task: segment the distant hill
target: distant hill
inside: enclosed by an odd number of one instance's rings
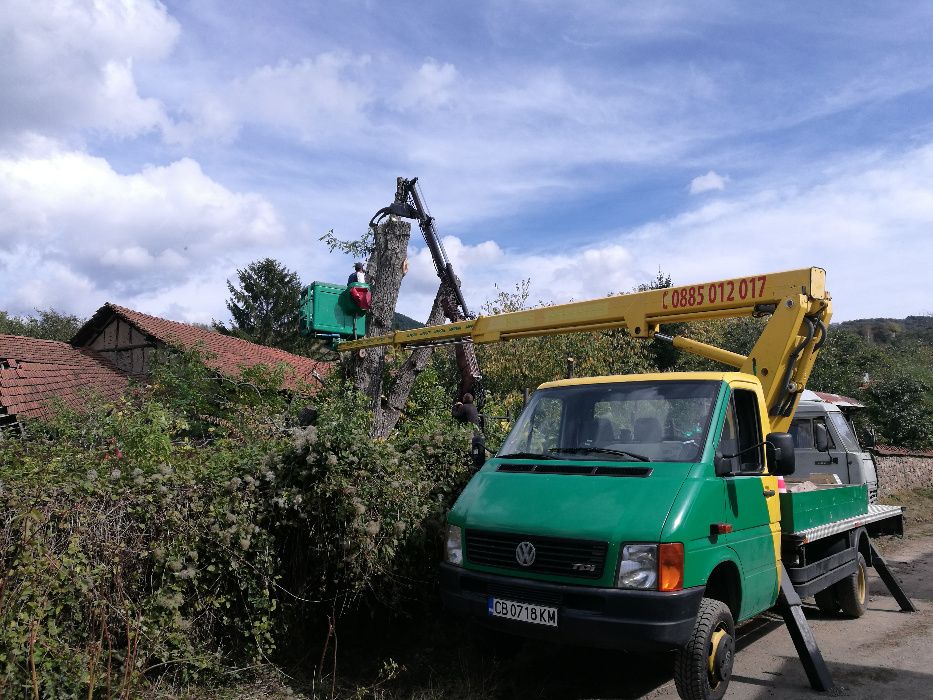
[[[933,343],[933,316],[927,315],[925,316],[909,316],[903,319],[885,318],[859,319],[831,325],[837,328],[853,332],[874,343],[889,343],[899,337],[909,337]]]
[[[393,323],[393,330],[408,330],[424,326],[424,323],[415,320],[401,313],[395,312]]]

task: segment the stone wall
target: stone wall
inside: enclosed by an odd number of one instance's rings
[[[875,460],[879,486],[879,498],[901,491],[923,487],[933,487],[933,452],[878,446],[872,450]]]

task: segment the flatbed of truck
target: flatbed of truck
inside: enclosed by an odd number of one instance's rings
[[[793,532],[783,534],[784,541],[799,545],[805,544],[861,527],[896,518],[900,519],[903,515],[904,507],[874,504],[868,504],[866,513],[838,520]],[[901,525],[892,523],[898,531],[903,530]],[[885,530],[883,534],[894,534],[896,533]]]

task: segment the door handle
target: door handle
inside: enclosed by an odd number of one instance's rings
[[[768,497],[773,497],[776,493],[773,489],[768,489],[763,491],[763,495],[767,498]]]

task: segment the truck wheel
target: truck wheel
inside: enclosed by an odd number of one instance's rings
[[[735,653],[735,632],[734,623],[730,610],[722,601],[703,597],[691,636],[687,644],[676,652],[674,670],[675,682],[678,693],[683,700],[720,700],[724,695],[731,677]]]
[[[817,592],[814,597],[818,608],[823,613],[829,615],[835,614],[839,609],[839,605],[836,599],[834,588],[831,586],[830,588]]]
[[[853,574],[839,582],[834,587],[837,600],[844,614],[853,618],[858,618],[864,615],[868,594],[868,585],[866,564],[863,555],[859,553],[857,559],[857,570]]]

